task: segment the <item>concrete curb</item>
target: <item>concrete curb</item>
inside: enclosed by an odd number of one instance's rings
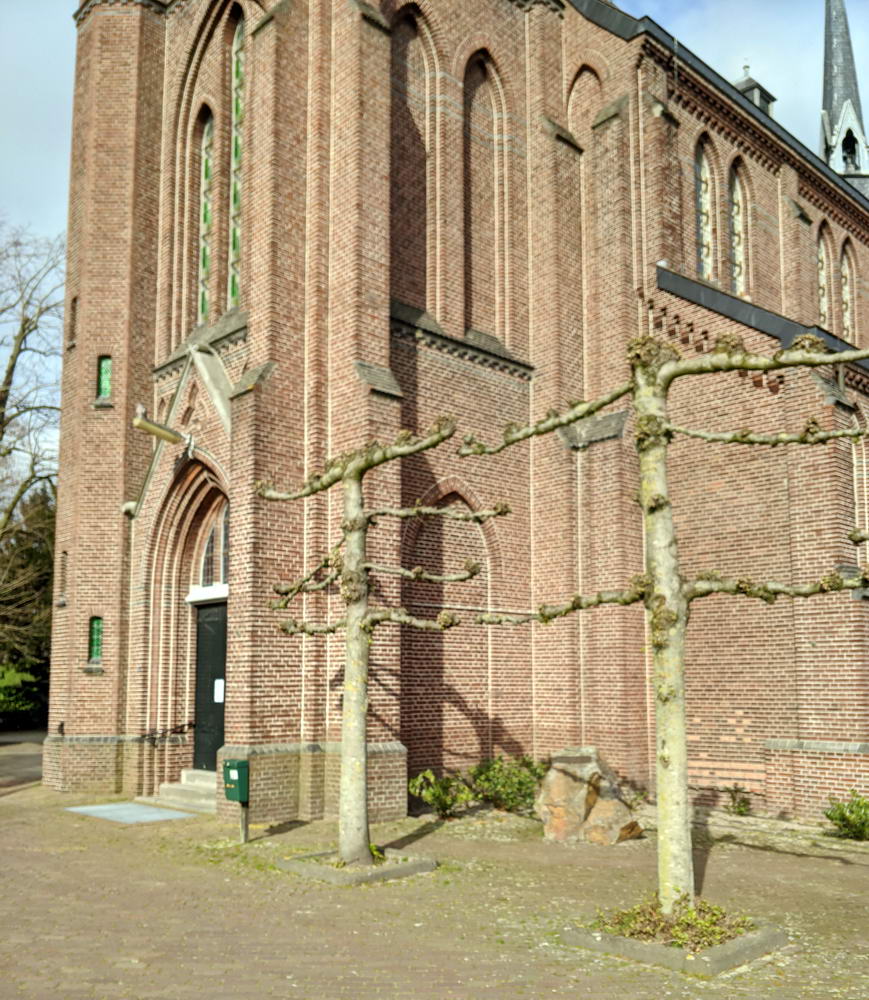
[[[328,851],[305,855],[296,858],[276,861],[276,865],[279,869],[305,877],[341,886],[366,884],[397,879],[432,871],[438,866],[434,859],[407,857],[402,851],[386,848],[385,857],[398,863],[366,869],[338,868],[320,863],[314,859],[338,857],[336,851]]]
[[[788,944],[786,932],[770,925],[758,925],[755,930],[727,942],[694,955],[680,949],[653,942],[640,941],[603,932],[580,929],[562,931],[561,936],[562,943],[633,961],[662,967],[688,975],[710,978],[755,960]]]

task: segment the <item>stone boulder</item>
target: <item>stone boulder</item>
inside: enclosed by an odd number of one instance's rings
[[[535,810],[543,822],[545,839],[565,843],[580,841],[604,845],[611,845],[641,836],[642,830],[622,797],[614,775],[600,758],[595,747],[575,747],[560,751],[552,756],[550,768],[542,783],[535,801]]]

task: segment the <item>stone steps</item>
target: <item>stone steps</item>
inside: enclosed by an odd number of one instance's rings
[[[156,796],[138,799],[155,805],[187,811],[208,814],[216,814],[217,772],[194,769],[184,769],[181,774],[181,781],[173,783],[162,783]]]

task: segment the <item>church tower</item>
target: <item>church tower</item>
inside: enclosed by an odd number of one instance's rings
[[[864,127],[853,51],[844,0],[826,0],[825,35],[825,55],[821,147],[821,154],[830,167],[840,174],[865,195],[869,196],[869,150]]]

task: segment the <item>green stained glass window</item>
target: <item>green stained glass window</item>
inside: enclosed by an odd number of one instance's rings
[[[197,321],[201,325],[208,321],[209,309],[210,243],[213,211],[212,206],[213,143],[214,129],[213,117],[209,114],[203,124],[201,150],[200,216],[198,282],[199,286],[198,298]]]
[[[98,359],[97,374],[97,399],[106,399],[110,398],[111,392],[112,358],[109,356],[102,356]]]
[[[91,617],[89,624],[89,650],[88,657],[89,661],[98,661],[102,659],[103,645],[103,619],[100,617]]]
[[[233,37],[231,58],[232,72],[230,170],[229,232],[227,286],[227,308],[238,307],[240,300],[241,227],[242,195],[242,125],[244,114],[244,22],[240,20]]]

